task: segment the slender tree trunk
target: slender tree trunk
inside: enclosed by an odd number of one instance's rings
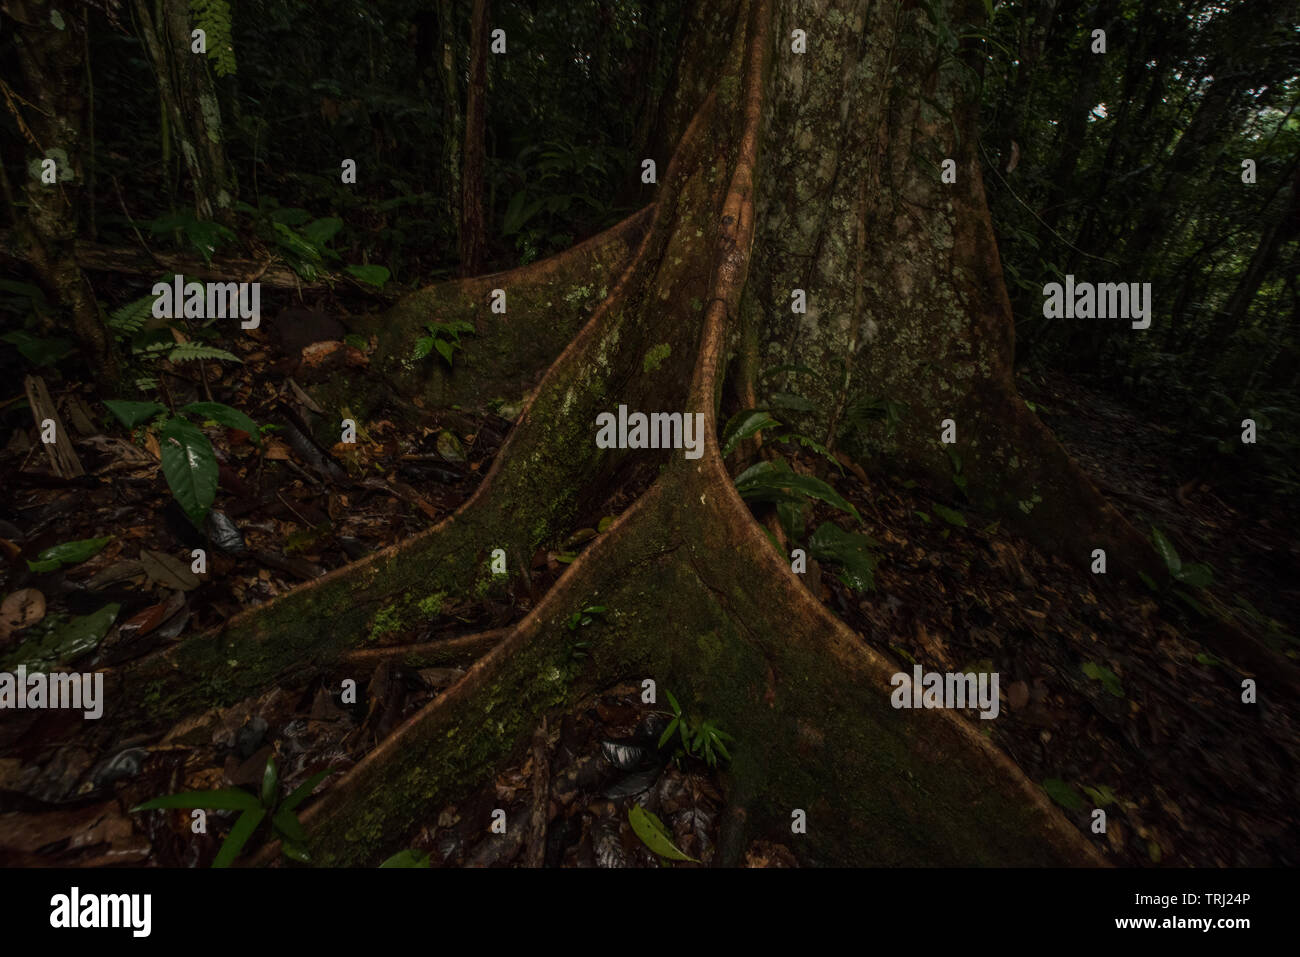
[[[488,43],[488,0],[474,0],[470,33],[470,73],[466,102],[462,176],[462,198],[460,228],[460,276],[471,276],[481,271],[485,248],[485,217],[483,204],[485,187],[485,145]]]
[[[33,0],[4,0],[3,11],[18,25],[17,50],[23,81],[23,94],[32,108],[20,110],[22,116],[20,132],[27,147],[27,164],[21,190],[25,208],[11,210],[26,256],[51,301],[59,303],[70,311],[74,328],[96,379],[109,390],[115,389],[119,363],[109,334],[101,321],[93,292],[72,255],[78,227],[78,211],[84,203],[84,151],[88,148],[87,107],[83,61],[85,20],[70,12],[65,15]],[[44,182],[47,161],[53,161],[53,183]]]
[[[191,52],[191,24],[188,4],[182,0],[163,0],[159,9],[160,19],[155,20],[149,0],[135,0],[135,13],[141,34],[158,82],[160,100],[172,142],[182,158],[191,185],[196,218],[232,222],[235,197],[233,181],[225,153],[219,102],[212,79],[202,55]]]

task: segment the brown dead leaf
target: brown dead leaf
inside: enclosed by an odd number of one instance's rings
[[[0,640],[6,639],[14,632],[31,626],[42,620],[46,612],[46,602],[43,594],[35,588],[27,588],[14,592],[6,597],[0,607]]]

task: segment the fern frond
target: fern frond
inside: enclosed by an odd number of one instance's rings
[[[128,303],[111,312],[108,319],[108,326],[117,335],[123,337],[129,336],[138,331],[150,317],[156,297],[150,294]]]
[[[168,355],[168,359],[173,362],[192,361],[200,359],[210,359],[242,363],[242,359],[226,350],[190,342],[177,345]]]
[[[212,62],[214,71],[219,78],[236,74],[236,64],[232,33],[232,14],[227,0],[190,0],[190,8],[196,27],[205,31],[207,55]]]

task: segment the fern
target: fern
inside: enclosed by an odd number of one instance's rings
[[[232,14],[227,0],[190,0],[190,8],[197,28],[205,30],[207,55],[212,62],[214,71],[219,78],[236,74],[236,64],[232,34]]]
[[[150,294],[128,303],[113,311],[110,315],[108,321],[109,328],[119,337],[127,337],[139,331],[151,315],[156,297]]]
[[[226,350],[190,342],[177,345],[168,355],[168,359],[173,362],[191,361],[201,359],[213,359],[221,361],[230,361],[242,363],[242,359]]]

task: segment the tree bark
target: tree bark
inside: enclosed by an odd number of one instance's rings
[[[100,319],[94,295],[72,254],[84,186],[83,152],[87,138],[87,100],[82,87],[85,20],[69,12],[66,16],[32,0],[4,0],[3,11],[19,25],[16,43],[24,85],[23,95],[33,108],[22,112],[19,129],[28,148],[26,175],[21,188],[25,209],[10,209],[25,256],[50,300],[70,310],[75,331],[96,381],[114,393],[119,365],[109,334]],[[55,183],[43,183],[43,162],[53,159]]]
[[[177,0],[162,0],[160,19],[156,22],[150,10],[149,0],[136,0],[135,11],[142,37],[157,79],[162,108],[167,118],[167,127],[189,175],[196,218],[203,220],[216,220],[229,224],[233,221],[235,196],[233,183],[225,153],[219,102],[206,64],[199,55],[191,52],[191,27],[188,4]]]
[[[470,73],[467,91],[461,187],[460,252],[460,276],[475,276],[482,268],[485,245],[484,193],[485,189],[485,148],[488,41],[488,0],[474,0],[470,33]]]

